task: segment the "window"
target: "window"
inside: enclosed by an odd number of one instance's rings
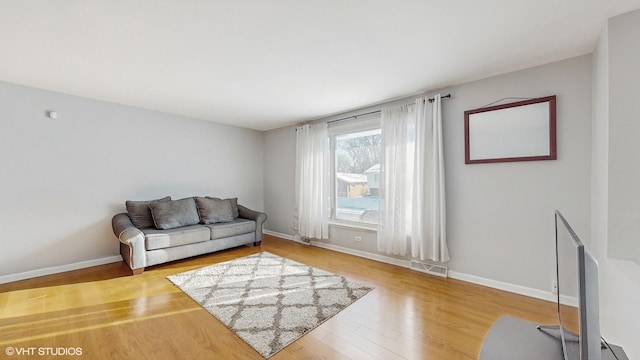
[[[364,224],[377,224],[379,216],[379,178],[381,154],[381,147],[382,137],[378,116],[370,117],[368,121],[360,121],[330,129],[333,178],[333,187],[332,196],[333,210],[332,215],[333,219],[342,222]]]

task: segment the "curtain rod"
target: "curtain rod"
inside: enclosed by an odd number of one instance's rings
[[[328,121],[327,120],[327,124],[329,124],[346,120],[351,119],[357,119],[358,117],[375,114],[377,113],[381,113],[381,110],[375,110],[377,111],[373,111],[361,114],[346,117],[334,120]],[[440,97],[443,98],[451,98],[451,94],[449,92],[449,94]],[[431,103],[436,99],[434,98],[429,98],[427,102]],[[411,105],[412,103],[408,104],[406,105]]]
[[[381,110],[376,110],[378,111],[374,111],[366,113],[356,115],[338,119],[329,121],[327,121],[327,124],[338,122],[350,119],[356,119],[359,117],[360,117],[373,114],[381,113]]]
[[[353,116],[351,116],[334,120],[328,121],[327,124],[341,121],[349,119],[356,119],[357,117],[369,115],[379,113],[382,111],[380,110],[376,110],[378,111],[367,112],[369,113],[360,114]],[[446,98],[451,98],[451,94],[449,92],[449,94],[441,96],[441,99]],[[427,102],[431,103],[436,99],[434,98],[429,98]],[[406,105],[410,105],[412,104],[408,104]]]
[[[441,95],[441,99],[444,98],[450,98],[451,96],[450,92],[449,94],[442,96]],[[436,99],[434,98],[430,98],[428,99],[429,103],[431,103]]]

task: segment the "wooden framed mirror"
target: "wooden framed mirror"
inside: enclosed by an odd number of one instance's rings
[[[471,164],[520,161],[553,160],[557,159],[556,146],[556,95],[465,111],[465,164]]]

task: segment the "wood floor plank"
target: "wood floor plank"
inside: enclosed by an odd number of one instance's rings
[[[264,251],[285,257],[372,285],[375,289],[347,308],[277,354],[271,359],[477,359],[485,335],[493,323],[503,315],[511,315],[538,323],[553,324],[556,320],[555,304],[452,279],[443,279],[407,269],[289,241],[266,235],[261,247],[242,247],[152,267],[139,276],[129,276],[126,264],[117,263],[0,285],[0,350],[9,347],[80,348],[86,359],[261,359],[258,353],[167,280],[166,276]],[[40,360],[60,356],[38,356]]]

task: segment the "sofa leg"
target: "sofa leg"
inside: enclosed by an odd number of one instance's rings
[[[142,268],[132,269],[132,275],[139,275],[143,273],[145,269],[144,267]]]
[[[255,245],[253,246],[261,246],[261,241],[256,242],[252,243]]]

